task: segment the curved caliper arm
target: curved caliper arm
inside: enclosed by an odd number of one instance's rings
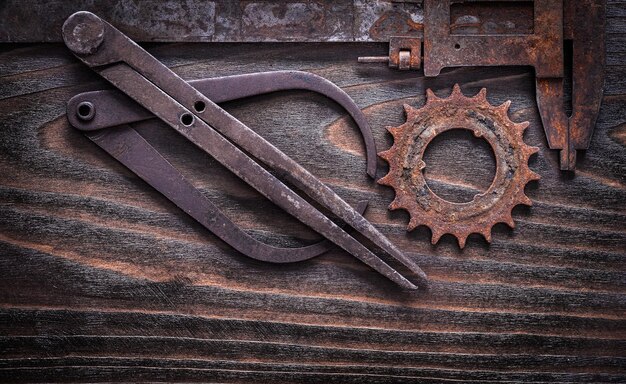
[[[285,248],[272,246],[255,239],[230,220],[194,186],[151,145],[136,131],[128,125],[121,125],[113,128],[94,131],[86,131],[85,135],[121,163],[128,168],[201,224],[238,251],[249,257],[267,262],[284,263],[306,260],[319,255],[332,248],[332,243],[326,240],[304,247]],[[367,202],[359,202],[357,209],[361,214],[367,206]]]
[[[337,216],[353,229],[381,248],[390,256],[411,270],[421,282],[426,283],[426,275],[413,260],[409,258],[368,221],[322,182],[255,132],[226,112],[115,28],[92,13],[78,12],[67,19],[63,27],[63,35],[66,44],[78,58],[120,90],[129,96],[216,160],[275,204],[335,244],[399,285],[411,289],[417,288],[413,283],[378,257],[356,238],[339,227],[322,212],[270,173],[259,162],[285,176],[304,193]]]
[[[235,224],[201,193],[147,141],[128,124],[155,118],[153,114],[118,90],[102,90],[77,94],[67,104],[67,116],[72,126],[81,130],[94,142],[178,206],[221,239],[246,256],[267,262],[282,263],[302,261],[321,255],[334,247],[327,239],[305,247],[275,247],[255,239]],[[275,71],[195,80],[188,82],[214,102],[220,103],[278,91],[303,89],[322,94],[344,107],[356,123],[365,143],[368,175],[374,178],[376,171],[376,149],[371,130],[363,113],[354,102],[343,90],[324,78],[307,72],[297,71]],[[355,208],[362,215],[367,207],[367,201],[360,201]],[[89,115],[81,116],[79,106],[89,106]],[[115,150],[122,146],[129,147],[128,151]],[[114,127],[115,135],[106,129]]]
[[[364,114],[348,94],[336,85],[323,77],[308,72],[298,71],[273,71],[202,79],[189,81],[191,85],[215,103],[221,103],[279,91],[296,90],[306,90],[318,93],[327,97],[340,105],[348,112],[355,122],[362,136],[366,152],[366,169],[368,176],[375,178],[377,166],[377,153],[371,129]],[[151,113],[119,90],[102,90],[82,93],[75,96],[68,102],[68,118],[73,126],[84,131],[88,131],[137,122],[156,117]],[[82,119],[76,112],[82,103],[89,103],[99,111],[88,119]]]

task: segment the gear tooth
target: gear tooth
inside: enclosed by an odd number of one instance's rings
[[[524,194],[523,193],[520,197],[520,203],[528,206],[532,206],[533,205],[532,201],[529,197]]]
[[[398,136],[402,128],[402,126],[397,127],[393,126],[385,126],[386,130],[394,137],[394,139]]]
[[[429,88],[426,91],[426,95],[427,103],[428,103],[440,100],[440,98],[435,95],[433,91]]]
[[[499,106],[495,108],[502,112],[503,116],[504,116],[508,118],[508,111],[510,107],[512,101],[508,100]]]
[[[396,210],[400,208],[400,205],[396,195],[396,198],[389,204],[388,209],[392,210]]]
[[[419,110],[415,108],[408,104],[403,104],[403,106],[407,119],[408,120],[414,118],[414,117],[418,112]],[[399,129],[402,127],[397,127],[395,128]]]
[[[430,239],[431,244],[437,244],[445,234],[449,232],[438,228],[435,228],[433,231],[431,228],[432,233],[431,240]]]
[[[529,125],[530,124],[519,123],[521,124],[515,123],[514,125],[514,129],[517,134],[522,140],[523,142],[523,137],[524,133],[528,127]]]
[[[484,232],[481,233],[484,237],[487,242],[489,243],[493,242],[492,241],[491,227],[487,228],[486,228]]]
[[[524,146],[522,150],[526,163],[528,163],[529,158],[538,152],[540,150],[536,147],[528,146]]]
[[[519,128],[522,133],[524,133],[526,129],[530,126],[530,123],[528,121],[524,121],[524,122],[516,124]]]
[[[534,180],[540,180],[541,178],[541,176],[535,172],[531,171],[529,172],[530,174],[529,181]]]
[[[452,91],[451,96],[457,95],[459,96],[463,96],[462,92],[461,91],[460,85],[457,83],[455,84],[454,85]]]
[[[486,94],[486,88],[482,88],[473,98],[477,100],[482,102],[486,102],[487,101]]]
[[[390,175],[392,174],[390,173],[386,175],[377,180],[377,183],[380,185],[392,186],[391,179]]]
[[[387,150],[378,153],[378,157],[379,157],[384,160],[388,162],[389,162],[389,158],[391,154],[391,150]]]
[[[431,228],[431,244],[435,244],[439,241],[443,234],[443,232],[441,232],[438,230],[434,228]]]
[[[461,235],[457,236],[457,240],[458,242],[459,248],[463,249],[465,247],[467,238],[469,236],[466,234],[459,234]]]
[[[420,225],[415,217],[411,217],[411,218],[407,226],[407,231],[411,231],[418,227]]]

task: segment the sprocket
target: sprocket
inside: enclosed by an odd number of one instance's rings
[[[530,180],[539,180],[540,176],[528,168],[528,158],[539,149],[526,145],[523,140],[523,134],[529,123],[514,123],[508,118],[509,100],[496,108],[486,100],[486,88],[471,98],[464,96],[457,83],[449,98],[441,99],[428,88],[426,105],[419,109],[404,104],[407,120],[402,126],[387,128],[395,140],[390,149],[378,155],[389,163],[389,173],[377,182],[394,188],[396,196],[389,206],[389,210],[404,209],[411,215],[407,230],[412,230],[423,224],[431,228],[433,244],[437,243],[443,234],[449,233],[456,237],[461,248],[465,246],[467,237],[472,233],[480,233],[491,243],[491,227],[497,223],[503,222],[514,228],[511,211],[517,204],[532,205],[532,201],[524,193],[525,186]],[[458,128],[464,128],[472,131],[476,137],[482,137],[490,144],[496,159],[496,173],[492,183],[486,192],[475,195],[472,201],[465,203],[455,203],[439,198],[427,185],[423,172],[425,165],[423,158],[425,149],[434,138],[443,132]]]

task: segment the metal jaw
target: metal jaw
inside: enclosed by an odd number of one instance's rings
[[[469,34],[457,33],[453,27],[451,5],[466,3],[478,4],[478,1],[436,0],[424,0],[423,68],[425,77],[438,76],[442,68],[462,66],[486,66],[525,65],[534,67],[536,76],[536,98],[549,147],[560,150],[560,169],[565,170],[574,170],[576,166],[576,152],[588,148],[599,111],[603,92],[605,60],[605,0],[534,0],[533,5],[533,15],[532,32],[527,34]],[[418,37],[390,37],[389,67],[396,67],[392,53],[403,49],[408,56],[406,47],[410,45],[410,58],[419,58],[422,39]],[[564,74],[565,62],[564,47],[566,43],[572,45],[572,112],[570,116],[565,109]],[[383,57],[360,58],[360,62],[381,62]],[[419,64],[405,65],[399,69],[419,69]]]
[[[412,289],[416,286],[291,189],[261,166],[258,161],[273,169],[311,198],[341,219],[350,227],[364,236],[414,273],[419,282],[424,286],[426,275],[412,260],[408,258],[358,212],[302,167],[260,136],[218,106],[210,99],[182,79],[115,28],[95,15],[87,12],[78,12],[68,18],[63,27],[64,41],[77,57],[137,103],[210,155],[232,172],[278,206],[332,242],[401,286]],[[167,168],[168,164],[160,159],[150,145],[142,141],[126,128],[120,130],[116,127],[103,130],[104,134],[86,129],[90,138],[158,189],[185,211],[204,225],[215,219],[215,211],[209,206],[198,207],[189,202],[197,200],[188,188],[179,189],[181,179],[174,172],[165,177],[153,173],[150,158]],[[238,87],[245,88],[249,83],[243,80]]]

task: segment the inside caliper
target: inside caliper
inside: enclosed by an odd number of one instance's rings
[[[535,67],[537,102],[549,147],[560,150],[560,169],[565,170],[574,170],[576,165],[576,151],[588,148],[599,110],[603,92],[605,59],[604,36],[605,14],[605,0],[535,0],[532,4],[532,22],[523,33],[507,34],[483,21],[475,11],[481,7],[505,8],[518,2],[520,10],[529,2],[512,1],[470,0],[424,0],[423,37],[390,37],[389,57],[360,57],[359,62],[372,62],[387,61],[390,67],[406,70],[421,68],[423,40],[423,68],[425,77],[438,76],[442,68],[462,66],[485,66],[526,65]],[[571,114],[565,107],[566,68],[565,61],[571,49]],[[510,16],[519,16],[513,11]]]

